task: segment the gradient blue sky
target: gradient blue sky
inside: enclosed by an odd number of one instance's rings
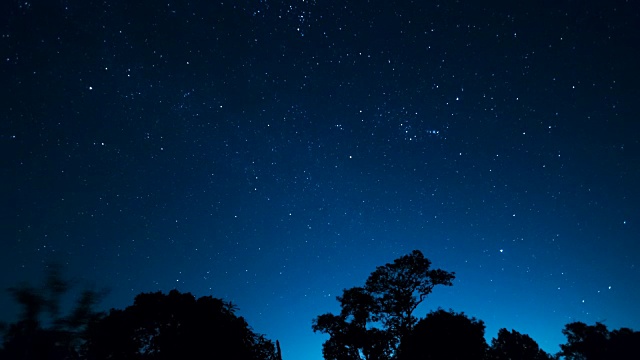
[[[2,3],[0,37],[2,187],[0,287],[41,280],[45,263],[60,262],[77,285],[111,289],[100,308],[126,307],[139,292],[176,289],[199,296],[211,295],[233,301],[255,330],[280,341],[285,359],[321,359],[322,336],[311,331],[312,317],[339,309],[335,297],[345,288],[361,285],[374,268],[418,248],[438,267],[457,274],[453,287],[436,288],[418,314],[440,307],[462,311],[485,321],[489,340],[503,327],[528,334],[549,352],[558,352],[565,323],[602,321],[611,328],[640,328],[640,238],[640,127],[639,116],[640,7],[632,1],[538,1],[520,5],[509,1],[237,1],[151,2],[65,0]],[[6,293],[0,297],[0,320],[15,320],[17,310]]]

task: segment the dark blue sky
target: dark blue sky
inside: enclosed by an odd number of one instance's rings
[[[453,287],[435,289],[418,314],[440,307],[462,311],[485,321],[489,340],[503,327],[531,335],[548,352],[558,352],[565,323],[602,321],[610,328],[640,328],[640,190],[640,123],[639,119],[640,7],[633,1],[537,1],[527,5],[504,1],[235,1],[151,2],[66,0],[62,1],[5,1],[0,12],[2,199],[0,258],[1,288],[40,280],[46,262],[61,262],[77,285],[112,289],[100,307],[126,307],[139,292],[173,289],[232,300],[256,331],[281,342],[285,359],[321,359],[322,336],[311,332],[311,318],[339,308],[335,298],[345,288],[361,285],[374,268],[418,248],[439,268],[457,273]],[[14,320],[16,309],[7,294],[0,296],[1,320]]]

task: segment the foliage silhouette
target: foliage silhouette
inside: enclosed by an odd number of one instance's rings
[[[275,344],[262,335],[254,333],[245,320],[235,314],[237,310],[232,303],[208,296],[197,299],[192,295],[174,290],[166,294],[160,292],[139,294],[132,305],[122,310],[113,309],[107,314],[92,310],[102,294],[88,290],[82,291],[72,310],[65,316],[61,315],[61,300],[71,289],[70,283],[62,277],[60,266],[48,266],[46,280],[41,289],[23,285],[11,288],[9,292],[22,309],[19,320],[1,328],[5,333],[0,359],[41,359],[52,360],[75,359],[117,359],[154,360],[200,358],[251,360],[282,360],[279,342]],[[329,334],[329,338],[323,345],[324,359],[347,360],[415,360],[420,359],[547,360],[563,358],[569,360],[640,359],[640,332],[625,328],[609,331],[604,324],[587,325],[581,322],[568,323],[562,331],[568,342],[560,345],[561,351],[553,357],[542,350],[532,338],[513,330],[501,329],[488,347],[484,337],[485,327],[483,322],[460,313],[439,309],[418,320],[413,313],[437,285],[450,285],[455,275],[442,270],[430,270],[431,262],[417,250],[376,269],[368,278],[364,287],[346,288],[338,298],[341,308],[340,314],[323,314],[312,320],[313,331]]]
[[[553,360],[552,356],[540,349],[538,344],[529,336],[525,334],[522,334],[514,330],[510,331],[502,327],[498,332],[497,338],[492,339],[491,345],[489,352],[488,359],[493,360],[508,360],[512,359],[527,360]]]
[[[50,263],[47,267],[46,279],[44,285],[39,289],[24,285],[8,289],[13,298],[22,308],[22,313],[18,321],[7,326],[4,336],[2,349],[0,349],[0,358],[5,359],[74,359],[80,356],[81,347],[84,342],[84,332],[88,323],[100,315],[93,310],[94,305],[98,302],[102,295],[92,290],[84,290],[78,299],[76,305],[68,316],[60,316],[60,303],[62,298],[71,288],[69,281],[63,278],[60,265]],[[50,327],[43,327],[45,321],[49,323]]]
[[[487,351],[487,344],[484,337],[485,327],[483,321],[468,317],[463,313],[456,313],[451,310],[447,312],[439,308],[437,311],[431,312],[423,319],[419,321],[408,338],[403,342],[398,359],[403,360],[451,360],[484,359]]]
[[[432,291],[436,285],[452,285],[455,274],[438,269],[430,270],[431,262],[418,250],[414,250],[411,254],[402,256],[393,262],[376,268],[367,279],[364,287],[356,287],[344,290],[342,296],[336,297],[342,307],[339,315],[328,313],[313,319],[312,326],[313,331],[328,334],[329,338],[323,345],[323,354],[326,360],[361,359],[389,359],[396,356],[402,340],[410,334],[418,319],[412,314],[416,309]]]
[[[132,305],[123,310],[112,309],[107,316],[90,324],[87,333],[86,354],[89,359],[171,359],[209,358],[251,360],[273,360],[277,358],[274,344],[263,336],[254,333],[243,318],[235,315],[235,309],[231,303],[209,296],[196,299],[193,295],[173,290],[166,295],[160,292],[139,294]]]
[[[640,344],[640,333],[627,328],[623,328],[616,330],[610,332],[604,324],[598,322],[594,325],[587,325],[581,322],[574,322],[566,325],[562,332],[567,338],[567,343],[560,345],[561,351],[557,354],[564,357],[569,360],[589,360],[612,359],[640,359],[640,349],[637,344]]]

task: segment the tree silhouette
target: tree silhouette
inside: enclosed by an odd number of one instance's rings
[[[563,356],[569,360],[589,360],[612,359],[636,359],[640,358],[640,350],[638,346],[640,343],[640,332],[636,332],[628,328],[624,328],[610,332],[604,324],[598,322],[594,325],[587,325],[581,322],[574,322],[566,325],[562,332],[567,338],[567,343],[560,345],[561,350],[558,355]]]
[[[463,313],[457,313],[450,311],[439,310],[431,312],[423,319],[419,321],[408,338],[403,342],[398,359],[403,360],[457,360],[484,359],[487,351],[487,344],[484,336],[485,326],[483,321],[468,317]]]
[[[611,331],[609,334],[609,340],[608,353],[609,359],[636,359],[640,358],[640,332],[632,330],[628,328],[620,328],[622,329]]]
[[[419,250],[414,250],[410,255],[406,255],[396,259],[393,263],[378,267],[369,277],[366,282],[365,288],[374,298],[376,305],[374,314],[378,317],[387,328],[392,330],[400,340],[409,333],[417,320],[413,315],[414,310],[432,291],[435,285],[452,285],[455,274],[438,269],[430,270],[431,261],[425,258]]]
[[[13,298],[22,308],[22,313],[18,321],[9,325],[4,335],[3,346],[0,350],[0,358],[5,359],[73,359],[80,356],[81,347],[84,341],[84,332],[88,323],[101,314],[94,311],[93,307],[101,297],[100,293],[90,290],[84,290],[78,299],[76,305],[68,316],[60,316],[60,302],[62,298],[70,289],[69,282],[63,278],[60,265],[50,263],[47,267],[46,279],[44,285],[40,288],[34,288],[28,285],[23,285],[7,289]],[[48,327],[42,326],[46,322]]]
[[[195,299],[193,295],[173,290],[166,295],[160,292],[139,294],[132,305],[123,310],[111,310],[108,316],[90,324],[87,333],[86,353],[89,359],[167,359],[212,358],[250,360],[276,360],[275,345],[263,336],[254,333],[243,318],[235,315],[235,310],[232,304],[210,296]]]
[[[364,287],[356,287],[344,290],[342,296],[336,297],[342,307],[339,316],[329,313],[321,315],[313,320],[312,327],[314,331],[328,334],[329,338],[323,345],[323,356],[328,360],[367,359],[365,360],[388,359],[397,355],[397,350],[403,339],[409,335],[417,320],[413,314],[416,309],[432,291],[436,285],[452,285],[455,274],[438,269],[430,270],[431,262],[418,250],[414,250],[411,254],[403,256],[386,265],[380,266],[368,277]]]
[[[593,326],[589,326],[581,322],[574,322],[566,325],[562,332],[567,338],[567,344],[560,345],[561,349],[561,355],[570,360],[592,360],[605,359],[606,349],[608,338],[608,331],[605,325],[601,323],[597,323]]]
[[[552,360],[553,358],[548,354],[539,348],[538,344],[529,336],[525,334],[521,334],[515,330],[509,331],[503,328],[498,331],[498,336],[492,340],[488,358],[492,360],[508,360],[512,359],[529,360]]]

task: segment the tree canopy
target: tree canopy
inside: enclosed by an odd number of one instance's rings
[[[552,358],[549,354],[540,349],[537,343],[529,336],[525,334],[522,334],[514,330],[509,331],[505,328],[501,328],[498,332],[497,338],[492,339],[491,345],[488,358],[491,360],[508,360],[512,359],[527,360],[551,360]]]
[[[100,298],[100,293],[88,290],[81,291],[72,310],[66,315],[61,315],[60,302],[70,288],[70,282],[63,278],[58,266],[49,266],[45,283],[40,289],[24,285],[9,289],[9,293],[22,308],[22,313],[18,321],[5,327],[3,345],[0,349],[0,359],[13,360],[121,359],[151,360],[207,358],[249,360],[281,360],[280,352],[273,343],[262,335],[254,333],[245,320],[235,314],[236,309],[232,303],[208,296],[197,299],[192,295],[174,290],[166,294],[160,292],[139,294],[132,305],[122,310],[113,309],[107,314],[94,311],[93,307]]]
[[[573,322],[566,325],[562,332],[567,338],[567,343],[560,345],[561,350],[558,355],[562,356],[569,360],[634,359],[640,359],[640,333],[627,328],[623,328],[613,331],[609,331],[605,325],[598,322],[594,325],[588,325],[582,322]]]
[[[263,336],[254,333],[243,318],[235,315],[235,309],[232,303],[208,296],[196,299],[193,295],[173,290],[166,295],[160,292],[139,294],[135,299],[134,304],[122,310],[111,310],[107,316],[90,324],[87,333],[86,353],[90,359],[154,359],[223,358],[247,360],[276,360],[276,352],[274,344]]]
[[[468,317],[463,313],[456,313],[452,310],[448,311],[440,309],[429,313],[425,318],[419,321],[408,338],[402,344],[398,360],[446,360],[483,359],[487,350],[487,344],[484,337],[485,327],[483,321]]]
[[[329,313],[321,315],[313,320],[312,327],[314,331],[328,334],[329,338],[323,345],[323,353],[326,359],[336,360],[349,359],[388,359],[394,356],[403,339],[409,335],[417,321],[414,311],[432,291],[436,285],[450,286],[456,274],[438,269],[431,269],[431,262],[418,250],[414,250],[411,254],[403,256],[375,269],[367,279],[364,287],[356,287],[344,290],[342,296],[336,297],[342,307],[339,315]]]

